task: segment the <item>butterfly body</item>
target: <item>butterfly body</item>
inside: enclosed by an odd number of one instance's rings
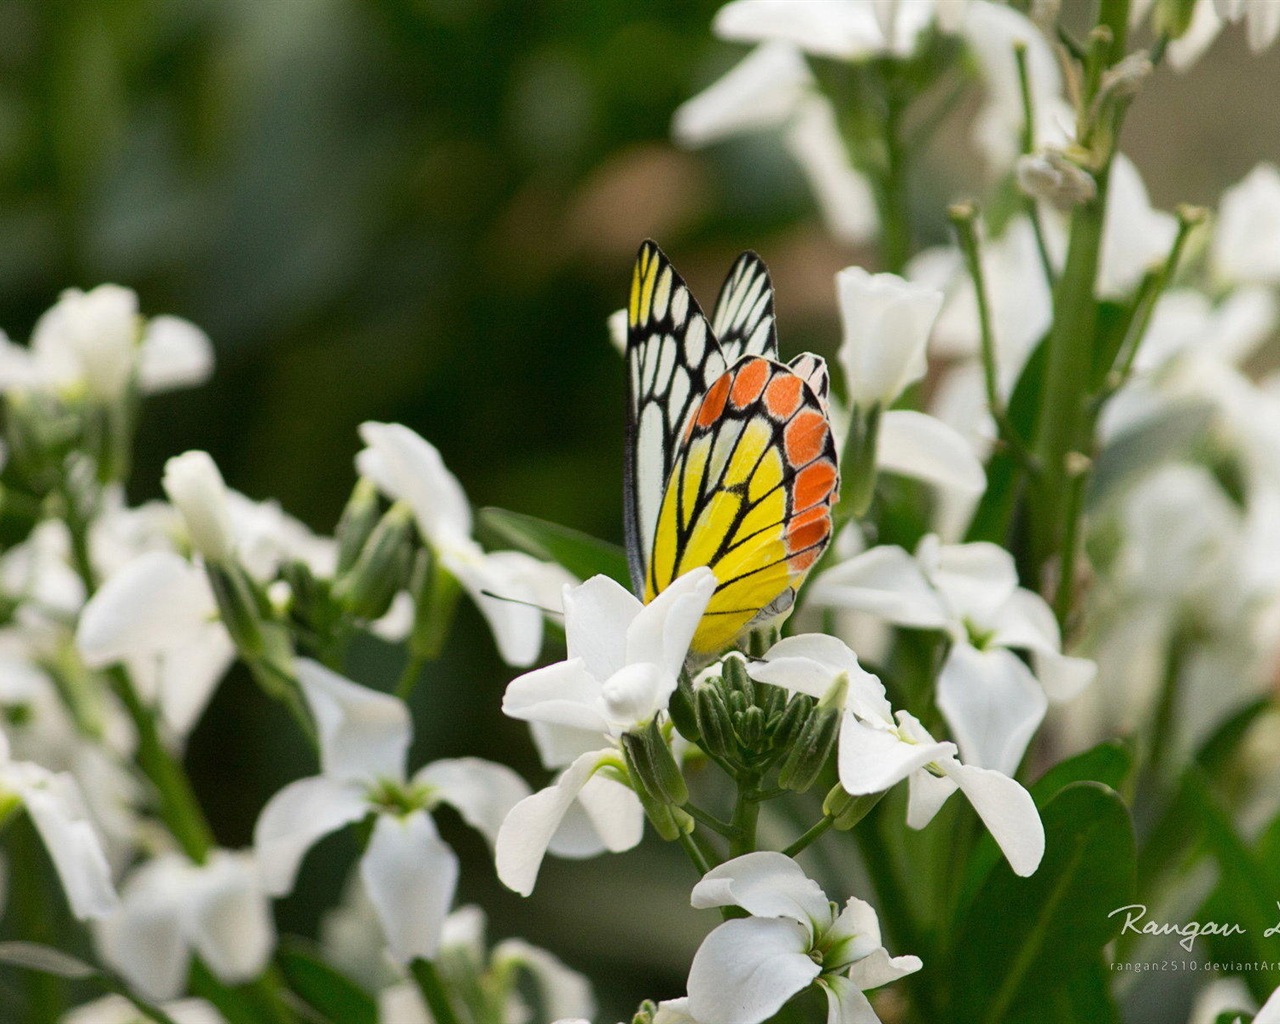
[[[688,289],[657,246],[647,241],[637,257],[628,312],[628,425],[624,487],[628,551],[634,588],[648,602],[682,574],[704,564],[713,570],[719,584],[695,636],[692,649],[702,654],[719,652],[754,625],[789,610],[801,581],[830,539],[830,510],[839,489],[836,451],[826,412],[826,373],[821,358],[806,354],[788,365],[778,361],[771,286],[764,266],[753,253],[742,254],[729,273],[710,326]]]

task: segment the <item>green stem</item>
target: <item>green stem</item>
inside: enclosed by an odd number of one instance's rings
[[[410,971],[427,1005],[436,1024],[459,1024],[459,1019],[450,1001],[446,987],[435,965],[429,961],[419,958],[411,962]]]
[[[737,780],[737,796],[731,821],[733,834],[729,836],[730,843],[729,856],[733,858],[756,850],[756,832],[759,814],[760,804],[757,798],[756,790],[759,780],[756,775],[745,775]]]
[[[394,689],[395,695],[406,702],[410,699],[428,659],[421,655],[411,654],[407,661]]]
[[[786,856],[795,857],[829,830],[836,820],[832,817],[824,816],[782,851]]]
[[[698,807],[691,802],[686,802],[682,807],[695,821],[703,825],[712,831],[726,838],[731,838],[734,834],[734,826],[721,820],[717,817]]]
[[[701,877],[711,870],[712,866],[706,852],[690,834],[682,832],[678,840]]]
[[[1073,607],[1076,576],[1075,568],[1077,552],[1080,542],[1080,526],[1088,468],[1087,464],[1075,465],[1068,489],[1065,509],[1060,570],[1055,594],[1054,611],[1060,630],[1064,632]]]
[[[910,208],[907,186],[907,156],[902,137],[902,125],[903,103],[893,82],[887,82],[884,127],[886,162],[884,174],[880,184],[881,254],[884,269],[901,275],[911,254]]]
[[[1027,48],[1024,41],[1019,40],[1014,45],[1014,53],[1022,102],[1023,115],[1022,154],[1032,154],[1035,150],[1035,114],[1033,94],[1031,90]],[[1039,256],[1046,281],[1052,289],[1055,276],[1037,203],[1030,195],[1023,197],[1024,208],[1032,226]]]
[[[155,787],[160,798],[160,811],[162,818],[189,858],[197,864],[203,863],[214,845],[214,837],[187,777],[180,764],[172,757],[160,738],[153,713],[142,702],[125,670],[117,666],[107,672],[113,689],[124,705],[138,733],[137,762]]]
[[[1175,634],[1170,643],[1150,735],[1150,744],[1147,750],[1146,765],[1143,773],[1157,789],[1162,785],[1161,777],[1167,764],[1181,688],[1181,681],[1186,662],[1186,657],[1191,646],[1186,636],[1180,632]]]
[[[16,820],[8,830],[12,875],[18,882],[11,887],[10,910],[20,935],[26,940],[59,948],[54,921],[46,896],[45,878],[39,838],[32,823],[28,820]],[[65,982],[58,977],[39,971],[24,971],[24,978],[27,991],[27,1011],[30,1024],[57,1024],[66,1006]]]

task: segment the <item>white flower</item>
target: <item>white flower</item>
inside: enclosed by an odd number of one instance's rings
[[[176,853],[164,853],[135,869],[123,886],[121,906],[116,913],[98,923],[94,935],[101,958],[149,1000],[163,1001],[175,998],[185,989],[191,957],[198,956],[216,977],[229,984],[242,984],[260,975],[269,960],[277,939],[269,905],[260,883],[258,871],[251,853],[214,850],[201,866]]]
[[[1106,298],[1124,298],[1132,292],[1149,268],[1165,263],[1178,231],[1176,218],[1171,214],[1153,208],[1138,169],[1127,156],[1118,153],[1112,162],[1099,263],[1097,289],[1100,296]]]
[[[1253,1019],[1253,1024],[1280,1024],[1280,989],[1277,989],[1268,999]]]
[[[844,712],[838,744],[837,765],[841,786],[852,795],[867,795],[885,791],[905,779],[909,780],[908,825],[919,830],[929,823],[947,798],[959,788],[973,806],[1017,873],[1026,877],[1036,869],[1044,851],[1044,831],[1032,799],[1022,786],[1002,772],[960,763],[953,743],[936,741],[911,714],[900,710],[895,719],[879,680],[861,668],[854,653],[838,639],[818,633],[785,638],[748,669],[753,679],[822,698],[836,687],[845,687]]]
[[[868,181],[852,164],[829,99],[819,91],[804,59],[795,46],[786,42],[768,42],[756,48],[735,67],[676,111],[673,121],[673,134],[681,145],[695,149],[741,133],[781,130],[784,144],[806,177],[829,228],[836,237],[849,242],[865,241],[874,233],[877,222],[875,201]]]
[[[212,374],[214,367],[214,354],[212,345],[206,333],[190,322],[174,316],[163,315],[152,318],[145,327],[138,353],[137,370],[139,387],[145,393],[155,393],[194,386],[205,382]]]
[[[608,577],[597,576],[575,588],[565,587],[564,601],[568,659],[520,676],[509,684],[503,702],[504,714],[534,723],[534,738],[548,766],[571,764],[554,785],[521,801],[509,814],[498,835],[496,858],[499,877],[507,886],[527,896],[532,890],[544,854],[599,769],[623,767],[617,744],[623,733],[648,724],[663,710],[674,691],[692,639],[717,583],[712,571],[701,566],[676,580],[646,606]],[[584,806],[605,846],[617,852],[640,841],[640,805],[632,792],[603,777],[594,785],[595,795]]]
[[[216,464],[206,451],[190,451],[167,460],[162,483],[166,493],[183,518],[192,546],[209,561],[217,562],[229,560],[233,553],[235,540],[226,486]]]
[[[1062,655],[1060,633],[1050,608],[1037,594],[1019,587],[1012,555],[993,544],[940,545],[932,535],[921,542],[914,559],[900,547],[878,546],[828,571],[812,586],[809,597],[813,604],[862,610],[893,624],[910,628],[945,630],[952,642],[938,680],[937,701],[966,762],[1012,775],[1044,715],[1048,696],[1063,702],[1073,697],[1092,679],[1095,669],[1091,662]],[[1035,673],[1014,653],[1014,649],[1030,651]]]
[[[112,994],[82,1005],[64,1015],[59,1024],[142,1024],[144,1019],[135,1005],[122,996]],[[225,1020],[213,1005],[202,999],[185,999],[167,1003],[160,1007],[176,1024],[225,1024]]]
[[[749,42],[779,41],[789,43],[814,55],[849,60],[858,60],[883,55],[907,57],[915,51],[920,34],[934,21],[935,11],[948,6],[948,2],[936,3],[931,0],[891,0],[873,3],[862,0],[828,0],[824,2],[797,3],[792,0],[735,0],[718,10],[712,29],[721,38]]]
[[[843,371],[850,400],[860,406],[890,405],[906,387],[923,376],[926,368],[925,347],[944,298],[942,291],[913,283],[890,273],[870,274],[861,267],[851,266],[835,275],[844,337],[836,357]]]
[[[597,1008],[588,980],[548,952],[518,939],[508,939],[496,944],[491,953],[486,950],[484,913],[477,906],[465,906],[451,914],[445,923],[437,965],[447,985],[474,986],[478,979],[492,1019],[519,1021],[529,1019],[529,1008],[522,1000],[518,983],[524,975],[535,988],[542,1009],[541,1018],[552,1021],[589,1020]],[[379,1020],[384,1024],[431,1024],[432,1019],[416,985],[406,982],[390,986],[379,993]]]
[[[141,324],[138,316],[137,297],[131,290],[107,283],[86,293],[72,288],[62,293],[58,302],[39,319],[32,334],[31,351],[41,375],[60,389],[82,385],[95,398],[111,402],[122,396],[133,374]]]
[[[1214,271],[1223,281],[1272,285],[1280,284],[1280,171],[1271,163],[1259,163],[1239,182],[1223,194],[1212,244],[1211,255]],[[1280,4],[1274,7],[1280,13]]]
[[[290,783],[266,803],[255,829],[255,845],[266,890],[275,896],[291,892],[304,855],[320,838],[348,824],[376,814],[371,839],[360,861],[360,874],[386,935],[393,956],[402,962],[434,956],[457,881],[458,865],[455,853],[440,839],[429,811],[442,802],[450,803],[474,827],[492,841],[506,812],[529,791],[519,777],[503,766],[473,758],[436,761],[407,779],[406,760],[411,737],[409,713],[402,700],[348,681],[315,662],[301,660],[296,663],[299,682],[319,732],[322,774]]]
[[[460,582],[489,623],[502,658],[510,665],[527,666],[535,661],[542,645],[543,614],[536,602],[548,579],[560,584],[569,576],[562,569],[517,552],[485,553],[472,538],[471,510],[465,494],[434,446],[403,425],[366,422],[359,429],[366,446],[357,457],[357,470],[391,498],[409,503],[422,538],[440,560],[441,565]]]
[[[234,660],[235,646],[217,617],[217,605],[204,572],[171,551],[150,551],[137,557],[107,579],[86,604],[77,627],[76,644],[87,666],[95,669],[122,662],[128,668],[145,701],[156,704],[168,729],[176,737],[184,737],[198,720],[217,685]]]
[[[863,992],[919,970],[922,964],[917,956],[890,957],[881,944],[879,922],[871,905],[852,897],[839,909],[789,856],[772,852],[755,852],[731,860],[709,871],[693,889],[690,901],[695,908],[741,907],[753,916],[724,922],[707,936],[694,958],[688,981],[688,1011],[701,1024],[757,1024],[773,1016],[787,1000],[816,982],[827,995],[830,1021],[855,1021],[878,1024],[879,1020]]]
[[[12,811],[15,801],[24,806],[50,857],[73,914],[82,921],[104,917],[115,909],[117,901],[108,863],[99,838],[90,820],[79,788],[70,774],[53,772],[35,763],[11,760],[5,733],[0,732],[0,811]]]

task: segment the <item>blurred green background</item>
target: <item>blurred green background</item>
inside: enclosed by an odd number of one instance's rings
[[[273,497],[317,530],[329,531],[351,486],[357,424],[368,418],[406,422],[436,444],[477,505],[500,504],[619,540],[623,375],[603,322],[624,300],[634,248],[646,234],[658,238],[707,303],[736,251],[756,247],[775,272],[784,355],[809,347],[830,354],[838,340],[830,273],[875,255],[842,248],[825,237],[796,169],[768,139],[749,139],[689,155],[667,142],[671,112],[743,52],[711,38],[712,0],[99,0],[0,1],[0,326],[20,340],[62,287],[114,281],[137,289],[145,313],[179,313],[206,328],[218,350],[218,373],[207,387],[151,400],[145,412],[132,499],[156,497],[162,460],[192,446],[211,450],[232,485],[257,498]],[[691,873],[678,854],[658,846],[581,865],[549,862],[536,895],[526,902],[497,888],[482,841],[446,819],[447,834],[468,858],[461,897],[486,904],[495,936],[521,933],[594,976],[609,1020],[630,1012],[638,998],[679,993],[692,951],[708,924],[686,908]],[[1208,202],[1261,158],[1280,158],[1280,59],[1249,57],[1235,29],[1186,77],[1162,68],[1132,114],[1129,145],[1158,203]],[[261,803],[285,781],[313,770],[285,718],[237,674],[226,683],[192,741],[188,757],[221,843],[245,845]],[[510,762],[541,783],[524,730],[496,711],[507,678],[477,615],[464,607],[453,641],[414,699],[419,735],[414,761],[473,752]],[[981,184],[963,140],[963,108],[918,167],[913,185],[922,243],[944,241],[944,204]],[[280,908],[284,928],[314,934],[321,909],[335,899],[355,847],[338,837],[308,860],[298,895]],[[386,686],[398,668],[395,653],[369,642],[349,667],[361,681]]]

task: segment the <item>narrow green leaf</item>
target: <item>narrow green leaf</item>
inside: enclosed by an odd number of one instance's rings
[[[498,508],[490,507],[479,510],[478,526],[498,543],[513,547],[537,558],[556,562],[582,580],[602,573],[629,588],[629,571],[625,551],[620,547],[577,530],[530,516]]]
[[[301,944],[290,943],[281,947],[278,954],[278,962],[289,986],[303,1001],[334,1024],[378,1024],[377,1006],[374,998],[344,975],[323,961]]]
[[[958,929],[950,972],[954,986],[950,1020],[1002,1024],[1016,1014],[1044,1006],[1047,998],[1073,983],[1096,964],[1100,949],[1114,937],[1122,922],[1110,912],[1132,902],[1135,842],[1127,809],[1113,790],[1096,782],[1075,782],[1058,791],[1041,812],[1046,834],[1046,852],[1038,871],[1029,878],[1019,878],[1003,861],[995,866]]]
[[[28,970],[72,980],[84,980],[100,974],[99,969],[89,964],[52,947],[30,942],[14,941],[0,943],[0,963]]]

